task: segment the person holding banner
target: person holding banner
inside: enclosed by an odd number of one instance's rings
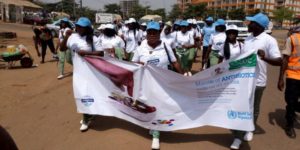
[[[176,59],[176,58],[170,46],[164,42],[160,39],[160,26],[158,22],[149,22],[147,26],[147,36],[146,41],[142,42],[142,43],[137,49],[132,59],[132,61],[137,63],[154,65],[165,69],[168,69],[168,65],[172,65],[176,70],[176,71],[180,73],[182,72],[179,64]],[[152,149],[159,149],[159,139],[160,135],[159,131],[155,131],[151,130],[150,133],[153,137],[152,144]]]
[[[244,45],[243,44],[243,43],[237,40],[238,32],[238,27],[235,25],[230,25],[226,27],[226,39],[224,44],[219,53],[219,63],[221,63],[224,59],[227,60],[237,57],[241,54],[242,54]],[[239,149],[241,144],[242,144],[242,136],[239,134],[243,133],[242,131],[232,130],[233,136],[234,134],[234,138],[233,142],[230,147],[232,149]]]
[[[91,22],[88,18],[84,17],[81,17],[76,23],[76,33],[72,34],[72,30],[68,30],[64,39],[61,43],[60,50],[64,51],[69,48],[73,53],[73,60],[76,60],[82,57],[90,55],[103,56],[104,54],[102,50],[101,46],[98,41],[97,43],[97,38],[93,35],[93,31]],[[87,131],[94,115],[84,114],[83,113],[83,118],[80,122],[81,124],[80,131],[82,132]],[[79,67],[75,62],[73,65],[73,69],[75,69]],[[86,62],[81,62],[84,63]]]
[[[257,70],[256,85],[254,95],[254,102],[253,119],[256,130],[257,128],[257,120],[259,115],[260,105],[261,100],[265,87],[266,89],[267,73],[267,63],[276,66],[280,66],[282,61],[281,56],[276,39],[269,35],[263,31],[268,27],[269,19],[265,14],[259,13],[251,17],[246,17],[246,20],[251,21],[248,25],[248,30],[253,34],[245,39],[244,46],[244,52],[248,51],[255,50],[258,56],[257,59]],[[253,132],[249,132],[239,131],[239,135],[246,141],[251,141],[253,138]]]

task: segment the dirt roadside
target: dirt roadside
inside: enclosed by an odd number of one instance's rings
[[[81,115],[77,113],[73,97],[72,84],[72,78],[68,77],[62,80],[57,80],[57,62],[49,62],[51,59],[50,51],[47,51],[47,60],[49,61],[44,64],[40,64],[33,45],[32,38],[33,34],[30,26],[26,25],[5,23],[0,23],[0,32],[5,31],[10,31],[17,32],[18,37],[17,40],[6,40],[0,39],[0,45],[11,44],[23,44],[30,49],[31,54],[33,55],[38,67],[27,69],[18,68],[8,70],[4,68],[4,64],[0,61],[0,94],[1,98],[0,109],[0,124],[7,129],[21,150],[95,150],[145,150],[150,149],[151,137],[147,130],[122,120],[110,117],[97,117],[90,130],[83,134],[79,130]],[[285,107],[283,94],[276,89],[279,67],[269,67],[268,78],[268,87],[266,88],[261,106],[261,114],[258,122],[263,131],[262,133],[255,136],[253,141],[243,145],[242,150],[282,150],[286,149],[293,150],[300,150],[299,138],[300,134],[300,126],[298,123],[296,131],[299,137],[293,140],[288,138],[283,131]],[[174,132],[162,133],[161,138],[161,149],[166,150],[199,150],[203,149],[210,150],[227,150],[232,141],[232,136],[229,130],[211,127],[204,127],[193,129]],[[283,41],[287,31],[274,31],[274,35]],[[66,65],[67,73],[72,70],[71,66]],[[1,47],[0,52],[5,50]],[[197,65],[193,67],[196,69]]]

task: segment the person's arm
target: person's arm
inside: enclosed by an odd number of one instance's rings
[[[66,35],[63,40],[60,44],[60,51],[66,51],[68,49],[67,46],[67,42],[69,38],[73,32],[72,30],[68,30],[66,33]]]
[[[183,74],[183,72],[179,63],[176,61],[177,62],[173,62],[172,65],[176,70],[178,73]]]
[[[288,66],[288,64],[289,56],[285,55],[283,55],[282,65],[281,65],[280,69],[278,82],[277,86],[280,91],[283,91],[284,87],[284,75],[286,70]]]
[[[280,57],[275,58],[271,58],[265,57],[265,52],[262,50],[258,50],[258,55],[261,59],[262,60],[274,66],[280,66],[282,63],[282,58]]]

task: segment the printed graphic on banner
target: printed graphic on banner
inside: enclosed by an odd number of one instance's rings
[[[81,113],[97,114],[107,116],[112,116],[120,118],[145,128],[163,131],[171,131],[206,126],[206,125],[231,129],[247,131],[254,131],[253,118],[253,105],[252,107],[255,84],[256,55],[249,51],[239,57],[214,66],[196,74],[191,77],[187,77],[168,70],[156,67],[150,63],[144,66],[106,57],[87,57],[76,60],[73,80],[74,94],[76,100],[77,110]]]

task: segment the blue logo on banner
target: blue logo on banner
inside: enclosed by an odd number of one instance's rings
[[[231,119],[238,119],[245,120],[249,120],[253,118],[252,115],[252,113],[250,112],[244,112],[238,111],[228,110],[227,113],[228,118]]]
[[[227,113],[228,118],[231,119],[236,119],[237,117],[237,112],[231,110],[230,109]]]
[[[94,103],[94,99],[92,98],[86,97],[88,98],[85,98],[81,99],[81,101],[86,107],[90,106]]]

